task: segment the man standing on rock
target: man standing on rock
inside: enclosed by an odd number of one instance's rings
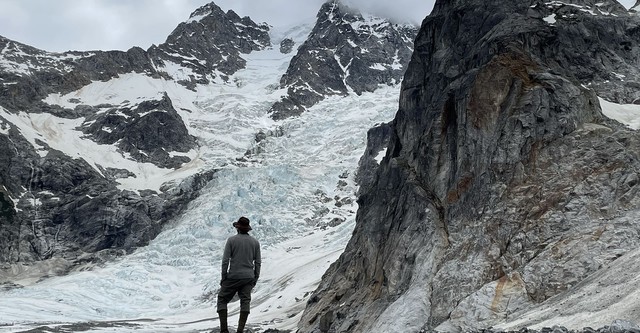
[[[237,293],[240,299],[240,314],[237,331],[239,333],[243,332],[250,310],[251,292],[259,278],[261,266],[261,254],[259,241],[247,233],[253,228],[251,228],[249,219],[245,217],[240,217],[238,221],[232,224],[237,230],[237,234],[227,239],[223,255],[221,281],[217,301],[217,311],[219,315],[221,333],[228,333],[227,314],[227,303],[231,301],[235,294]]]

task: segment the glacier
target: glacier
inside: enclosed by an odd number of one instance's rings
[[[249,327],[294,329],[308,298],[327,268],[340,255],[351,235],[357,210],[355,172],[366,145],[366,131],[376,124],[391,121],[397,109],[400,86],[382,86],[374,93],[328,98],[298,117],[276,122],[267,115],[268,107],[284,93],[277,84],[294,54],[284,55],[273,47],[246,55],[247,67],[232,76],[228,82],[216,82],[192,91],[171,82],[132,73],[105,82],[97,82],[71,94],[85,104],[98,105],[108,99],[110,103],[129,103],[140,97],[152,97],[164,92],[170,96],[191,132],[201,143],[194,162],[176,171],[157,168],[129,167],[138,177],[121,181],[123,188],[132,190],[157,189],[166,180],[179,179],[203,169],[217,169],[216,176],[200,197],[191,203],[186,213],[169,226],[149,245],[104,266],[92,267],[36,282],[30,271],[16,272],[16,281],[26,287],[0,292],[0,332],[14,332],[35,327],[50,327],[83,322],[118,324],[117,331],[157,332],[206,330],[217,326],[215,298],[220,278],[220,262],[225,239],[233,234],[232,222],[242,215],[249,217],[263,249],[263,274],[254,291]],[[81,151],[92,164],[128,165],[125,157],[116,158],[102,147],[73,133],[73,127],[61,119],[53,119],[59,126],[50,126],[54,137],[60,138],[57,147],[73,157]],[[306,37],[312,26],[308,25],[292,29],[273,30],[273,41],[285,36],[298,41]],[[47,102],[65,106],[70,96],[48,96]],[[230,322],[234,322],[239,306],[235,302],[230,308]],[[255,139],[257,132],[270,133],[258,144]],[[55,271],[55,261],[46,263],[51,271]]]

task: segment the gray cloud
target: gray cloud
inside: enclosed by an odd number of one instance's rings
[[[348,5],[368,13],[374,14],[378,16],[386,17],[399,22],[406,23],[420,24],[425,17],[430,13],[433,7],[435,0],[427,1],[404,0],[382,1],[357,0],[342,0]]]
[[[162,43],[173,29],[181,22],[186,20],[192,11],[212,0],[22,0],[0,0],[0,34],[11,39],[46,50],[59,52],[69,50],[125,50],[136,45],[146,49],[152,44]],[[324,0],[217,0],[216,2],[224,11],[232,9],[242,16],[249,16],[255,21],[278,25],[293,24],[314,18]],[[344,0],[348,5],[379,16],[388,17],[398,21],[420,23],[431,10],[435,0]],[[636,0],[624,0],[619,1],[628,8],[634,4]]]
[[[70,50],[126,50],[133,46],[139,46],[146,49],[152,44],[162,43],[173,29],[181,22],[186,20],[192,11],[212,0],[134,0],[0,0],[0,35],[30,45],[49,51],[60,52]],[[231,9],[243,16],[249,16],[255,21],[278,25],[292,24],[313,19],[324,0],[217,0],[216,3],[225,11]],[[389,0],[369,0],[367,1],[352,1],[358,8],[371,9],[378,15],[388,13],[397,19],[407,15],[405,21],[416,21],[414,16],[416,7],[425,8],[425,4],[434,0],[397,0],[394,6],[384,5]]]
[[[255,22],[266,22],[272,25],[281,25],[298,23],[315,17],[322,4],[328,0],[270,0],[266,1],[262,0],[217,0],[216,3],[224,10],[232,9],[242,16],[250,16]]]
[[[0,0],[0,35],[30,45],[50,51],[83,50],[110,50],[114,49],[125,50],[133,46],[139,46],[146,48],[152,44],[162,43],[170,32],[181,22],[186,20],[191,12],[211,0],[102,0]]]

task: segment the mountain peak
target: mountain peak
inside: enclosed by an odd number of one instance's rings
[[[319,102],[327,96],[336,95],[344,96],[352,92],[359,95],[365,92],[372,92],[381,85],[390,85],[399,83],[411,56],[413,48],[413,40],[417,32],[417,27],[406,25],[392,24],[390,20],[369,15],[365,15],[337,0],[332,0],[323,4],[318,13],[316,23],[306,42],[298,50],[298,54],[293,58],[287,71],[281,80],[281,86],[287,89],[287,95],[273,105],[271,110],[275,119],[298,115],[309,107]],[[317,75],[317,73],[331,73],[324,75]]]
[[[230,21],[235,22],[247,22],[245,21],[254,22],[247,16],[241,18],[235,11],[230,9],[225,13],[221,8],[213,2],[204,5],[192,12],[187,23],[196,22],[201,20],[206,17],[220,18],[224,18]]]
[[[218,6],[213,2],[211,2],[200,7],[193,12],[191,14],[189,18],[190,22],[192,20],[197,20],[200,18],[211,15],[218,16],[222,16],[224,15],[224,11]]]
[[[340,16],[345,9],[349,9],[350,8],[338,0],[329,0],[322,5],[320,10],[318,11],[317,18],[320,19],[323,17],[329,17],[333,18],[335,14],[335,16]]]
[[[179,81],[192,89],[197,84],[212,81],[219,77],[226,81],[228,76],[243,68],[246,62],[240,55],[263,49],[271,45],[269,34],[269,27],[265,24],[257,24],[248,17],[241,18],[234,12],[230,10],[226,13],[213,2],[199,8],[191,14],[188,20],[179,24],[167,38],[165,42],[157,47],[153,46],[149,51],[154,57],[160,60],[160,65],[165,68],[164,72],[173,77],[180,74],[172,73],[168,70],[178,64],[192,70],[194,75]]]

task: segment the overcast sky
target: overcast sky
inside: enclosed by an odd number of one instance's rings
[[[70,50],[126,50],[133,46],[139,46],[146,49],[152,44],[160,44],[179,23],[187,20],[191,12],[212,0],[0,0],[0,35],[44,50],[58,52]],[[214,0],[225,11],[232,9],[242,16],[250,16],[255,22],[266,22],[272,25],[295,23],[314,17],[324,0]],[[431,10],[435,0],[342,0],[351,5],[372,13],[398,20],[419,24]],[[628,8],[634,4],[635,0],[619,1]]]
[[[180,22],[186,21],[194,10],[203,5],[211,2],[211,0],[0,0],[0,35],[44,50],[58,52],[70,50],[126,50],[133,46],[139,46],[146,49],[152,44],[160,44]],[[266,22],[273,25],[299,22],[307,18],[313,20],[321,5],[327,0],[215,0],[213,1],[225,11],[232,9],[241,16],[250,16],[255,22]],[[432,9],[434,0],[342,0],[382,14],[410,22],[419,23]]]

